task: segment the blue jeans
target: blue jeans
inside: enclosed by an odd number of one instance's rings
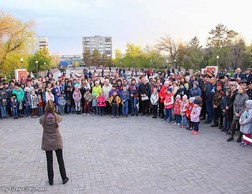
[[[27,116],[31,116],[31,106],[30,105],[26,105],[26,114]]]
[[[213,119],[213,106],[212,101],[206,101],[206,107],[208,116],[207,117],[207,122],[211,123]]]
[[[187,126],[187,120],[186,115],[182,115],[182,124],[183,126]]]
[[[169,115],[169,122],[172,122],[172,108],[167,109],[166,107],[165,109],[165,113],[164,120],[166,121]]]
[[[14,118],[17,118],[18,116],[18,111],[17,107],[12,107],[12,113]]]
[[[181,120],[181,116],[179,115],[175,115],[175,119],[177,124],[179,124]]]
[[[101,116],[104,115],[104,107],[98,107],[99,111],[99,113]]]
[[[128,115],[128,101],[125,101],[124,104],[124,106],[122,106],[122,114],[124,115]]]
[[[43,114],[43,106],[38,106],[38,110],[39,116],[42,116]]]
[[[138,105],[139,99],[137,98],[132,97],[130,98],[131,104],[131,113],[133,114],[137,114],[138,112],[137,103]]]
[[[1,114],[1,116],[2,118],[7,116],[6,107],[7,106],[0,106]]]

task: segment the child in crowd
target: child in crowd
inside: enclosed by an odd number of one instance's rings
[[[249,138],[251,138],[252,128],[252,100],[247,100],[245,103],[245,107],[246,107],[239,120],[240,126],[240,132],[245,136]],[[240,145],[244,147],[247,147],[250,143],[250,142],[244,139],[243,140]]]
[[[31,116],[31,96],[30,91],[28,87],[26,87],[25,90],[24,99],[24,103],[26,110],[26,116],[29,117]]]
[[[128,89],[127,91],[127,86],[125,85],[124,84],[122,88],[124,89],[120,92],[121,103],[122,101],[121,105],[122,103],[122,116],[123,116],[127,117],[128,115],[128,101],[130,96],[129,91]]]
[[[71,111],[71,101],[72,93],[71,88],[73,87],[67,87],[66,92],[66,98],[65,96],[66,100],[66,114],[69,114]]]
[[[73,93],[73,98],[75,106],[75,110],[77,114],[78,114],[82,113],[80,111],[81,104],[80,104],[82,96],[78,86],[77,87],[76,85],[75,90]]]
[[[42,92],[40,92],[40,90],[43,91],[40,89],[39,88],[38,95],[38,112],[39,116],[42,116],[43,114],[43,107],[44,103],[43,100],[43,96]]]
[[[31,103],[32,117],[35,118],[36,118],[38,114],[38,109],[37,111],[38,105],[38,98],[34,90],[33,90],[31,94]]]
[[[182,125],[179,127],[183,128],[186,128],[187,126],[186,111],[188,106],[188,102],[187,95],[184,95],[182,98],[181,104],[180,107],[180,112]]]
[[[192,110],[194,107],[194,103],[195,97],[190,97],[188,102],[189,102],[188,106],[186,110],[186,116],[188,123],[188,127],[185,129],[189,130],[192,130],[193,128],[191,121],[191,114]]]
[[[8,98],[7,92],[4,88],[3,90],[3,85],[0,81],[0,104],[1,118],[5,118],[7,115],[7,108],[8,102],[7,98]]]
[[[59,113],[59,105],[58,101],[60,96],[60,93],[57,89],[56,93],[55,98],[54,104],[55,102],[55,111],[58,115]]]
[[[192,134],[196,135],[198,133],[199,129],[200,115],[201,111],[200,102],[198,99],[195,99],[193,105],[194,103],[194,106],[191,112],[190,116],[190,120],[193,127]]]
[[[98,115],[98,111],[97,102],[96,93],[92,93],[92,113],[93,111],[95,115]]]
[[[65,106],[66,102],[64,95],[65,94],[61,94],[58,100],[59,109],[59,113],[60,115],[64,115]]]
[[[106,99],[104,95],[104,91],[103,93],[102,91],[97,99],[97,104],[99,111],[100,116],[103,116],[104,114],[104,109],[106,105]]]
[[[154,88],[150,98],[150,100],[153,110],[153,117],[151,118],[157,118],[157,110],[159,99],[159,97],[158,93],[157,88]]]
[[[18,109],[18,101],[16,97],[16,94],[11,94],[11,99],[10,103],[12,114],[14,119],[18,119],[18,111],[17,113]]]
[[[180,110],[181,102],[181,96],[179,95],[177,95],[175,99],[174,108],[174,110],[175,122],[176,120],[175,125],[178,125],[179,127],[181,120]]]
[[[228,105],[228,101],[230,100],[231,91],[230,90],[226,90],[225,95],[222,96],[221,108],[224,119],[224,126],[222,130],[220,131],[225,132],[229,131],[230,125],[231,124],[229,120],[228,115],[229,115],[227,110],[226,109]]]
[[[87,115],[85,114],[89,115],[90,113],[90,104],[93,98],[92,94],[90,93],[90,89],[86,89],[86,93],[84,95],[85,102],[84,109],[84,115]]]
[[[112,108],[112,117],[113,119],[116,115],[117,118],[119,118],[119,106],[121,102],[121,100],[116,91],[114,91],[112,95],[109,99],[109,103],[111,104]]]
[[[172,121],[172,117],[173,117],[172,113],[172,109],[174,104],[174,97],[172,92],[172,88],[170,87],[166,90],[166,94],[164,102],[165,112],[165,114],[164,121],[167,122],[167,119],[169,115],[169,120],[168,122],[171,123]]]

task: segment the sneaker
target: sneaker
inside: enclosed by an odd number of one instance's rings
[[[196,133],[195,132],[195,130],[191,131],[192,134]]]
[[[231,137],[227,139],[227,142],[233,141],[234,139],[235,138]]]
[[[244,144],[247,144],[245,142],[241,142],[240,145],[241,146],[242,146],[243,148]]]
[[[116,118],[119,118],[119,116],[116,116]]]
[[[85,116],[86,116],[86,113],[82,114]]]
[[[67,176],[66,179],[64,179],[62,183],[65,184],[69,181],[69,178]]]
[[[250,144],[244,143],[242,146],[242,147],[247,148],[249,145]]]
[[[115,116],[110,117],[113,118],[115,118]]]
[[[196,131],[195,130],[193,134],[196,135],[199,133]]]
[[[180,123],[177,123],[177,126],[180,126]]]
[[[86,114],[89,115],[91,114]]]

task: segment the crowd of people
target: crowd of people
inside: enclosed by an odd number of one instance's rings
[[[152,116],[153,119],[161,118],[164,122],[189,130],[195,135],[199,132],[199,126],[200,122],[208,123],[213,127],[218,127],[221,131],[230,135],[228,142],[233,140],[237,130],[239,134],[237,141],[242,147],[247,147],[250,143],[247,139],[243,139],[242,135],[251,138],[252,122],[252,75],[249,69],[244,72],[238,67],[233,76],[225,72],[220,72],[215,75],[212,71],[205,74],[198,72],[194,74],[180,72],[166,71],[155,76],[132,73],[129,80],[125,74],[125,71],[116,72],[112,78],[110,75],[97,76],[88,74],[84,74],[79,77],[73,77],[59,76],[56,81],[51,73],[37,79],[26,78],[28,79],[17,80],[13,79],[8,82],[0,77],[0,114],[1,118],[13,117],[15,119],[22,117],[35,117],[43,115],[46,102],[50,100],[54,102],[56,113],[61,115],[68,114],[80,114],[85,116],[94,115],[102,116],[109,115],[114,118],[133,116]]]

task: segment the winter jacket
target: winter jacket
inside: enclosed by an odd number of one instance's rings
[[[24,100],[24,90],[21,88],[17,89],[19,90],[14,89],[12,92],[12,94],[16,94],[16,98],[18,101],[19,102]]]
[[[122,90],[120,94],[120,96],[121,100],[125,101],[129,100],[129,96],[130,98],[129,93],[129,92],[127,89],[126,91]]]
[[[216,90],[215,86],[210,83],[208,83],[206,87],[205,96],[206,94],[206,101],[211,102],[212,102],[214,93],[216,92]]]
[[[99,96],[102,90],[101,86],[99,84],[98,86],[94,86],[92,89],[92,93],[95,93],[96,94],[96,98]]]
[[[180,115],[180,110],[181,100],[175,100],[174,107],[174,115]]]
[[[41,146],[42,150],[49,151],[61,149],[63,148],[63,143],[62,138],[60,134],[59,129],[56,125],[56,120],[58,124],[59,123],[63,120],[62,119],[59,115],[56,114],[56,118],[51,114],[49,113],[46,117],[45,115],[41,117],[40,117],[39,121],[43,128],[42,144]]]
[[[58,103],[60,106],[65,106],[66,102],[65,98],[61,96],[60,98],[59,96]]]
[[[104,92],[104,96],[105,96],[107,102],[109,99],[109,94],[112,88],[112,85],[110,84],[106,85],[105,84],[102,88],[103,92]]]
[[[217,106],[217,108],[221,106],[222,98],[222,97],[224,93],[221,91],[216,91],[214,95],[213,96],[213,102],[212,100],[213,105]]]
[[[166,90],[171,86],[165,86],[163,85],[159,93],[160,101],[161,103],[165,103],[164,102],[166,95]]]
[[[31,95],[31,108],[34,109],[38,107],[38,98],[36,94],[35,95]]]
[[[192,110],[194,107],[194,103],[189,103],[186,110],[186,117],[190,119],[191,114]]]
[[[30,106],[31,104],[31,96],[30,92],[25,92],[24,100],[25,106]]]
[[[0,89],[0,106],[7,106],[7,93],[5,89]]]
[[[138,91],[139,89],[138,84],[130,84],[129,86],[130,96],[132,94],[134,98],[138,98]]]
[[[139,87],[139,94],[141,95],[142,94],[146,94],[146,96],[150,97],[151,95],[151,88],[149,83],[143,84],[142,82]]]
[[[78,90],[76,90],[74,91],[72,96],[74,101],[77,102],[79,102],[81,100],[82,96],[80,91]]]
[[[85,93],[84,95],[85,101],[87,101],[91,102],[93,98],[92,94],[90,93]]]
[[[173,93],[169,93],[171,94],[166,94],[165,100],[164,101],[164,105],[166,109],[170,109],[173,108],[174,101],[174,97]]]
[[[201,107],[197,106],[199,107],[193,107],[192,111],[191,112],[190,117],[192,122],[199,122],[200,120]]]
[[[196,88],[191,88],[189,91],[189,97],[202,96],[202,93],[200,88],[198,87]]]
[[[159,100],[159,96],[158,93],[154,94],[156,93],[152,93],[150,99],[151,104],[153,105],[157,105]]]
[[[121,102],[121,100],[119,96],[117,94],[116,96],[112,95],[109,99],[109,103],[111,104],[116,103],[118,107],[119,107],[119,106]]]
[[[97,99],[97,106],[100,107],[105,107],[106,105],[106,100],[105,96],[101,96],[101,94]]]
[[[233,111],[234,115],[234,119],[237,120],[240,118],[236,116],[235,113],[237,113],[241,115],[245,108],[245,103],[248,99],[248,98],[247,94],[240,94],[238,93],[235,98],[234,102]]]
[[[183,116],[186,114],[186,111],[189,104],[188,100],[183,100],[181,101],[180,110],[180,115]]]
[[[242,114],[239,120],[240,124],[241,122],[240,130],[242,133],[247,134],[251,134],[252,132],[252,100],[248,100],[247,102],[246,100],[246,104],[250,105],[249,106],[249,108],[246,108]]]

